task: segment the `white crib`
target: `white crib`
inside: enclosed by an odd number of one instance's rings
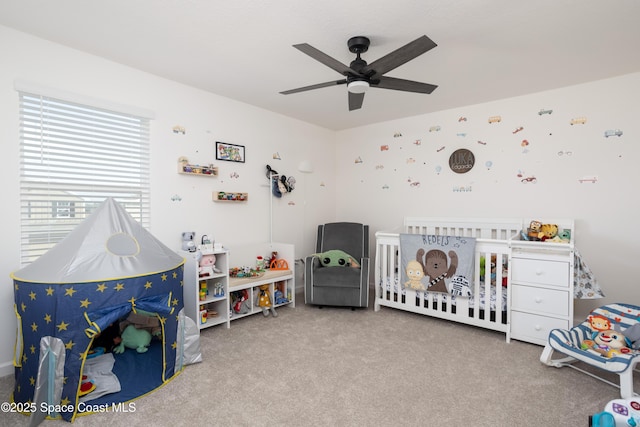
[[[401,250],[399,233],[376,232],[375,282],[375,299],[374,310],[378,311],[383,306],[412,312],[506,333],[507,343],[510,339],[509,316],[510,286],[503,286],[502,277],[506,277],[509,266],[509,240],[520,232],[523,225],[521,219],[488,220],[484,219],[428,218],[407,217],[404,221],[404,233],[430,235],[476,237],[474,275],[472,283],[472,297],[458,297],[438,292],[423,292],[401,288],[400,283],[400,268]],[[485,268],[484,277],[480,275],[482,258],[496,262],[493,278],[491,268]]]

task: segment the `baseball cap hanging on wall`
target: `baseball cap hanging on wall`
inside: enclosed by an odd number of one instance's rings
[[[274,196],[280,198],[284,194],[292,192],[295,186],[296,181],[294,177],[288,177],[288,178],[284,175],[280,175],[277,171],[271,168],[270,165],[266,165],[267,172],[266,173],[267,178],[270,179],[271,183],[272,192]]]

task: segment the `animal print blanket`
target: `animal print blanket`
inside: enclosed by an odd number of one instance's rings
[[[412,289],[418,291],[441,292],[462,296],[471,296],[470,284],[473,277],[475,248],[476,239],[468,237],[409,234],[400,234],[401,270],[401,279],[402,289]]]

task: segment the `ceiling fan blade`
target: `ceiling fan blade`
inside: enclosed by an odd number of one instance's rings
[[[428,37],[424,35],[417,39],[394,51],[365,66],[361,72],[365,74],[372,71],[375,73],[370,77],[377,78],[390,71],[421,55],[438,45]]]
[[[363,103],[365,93],[356,93],[348,92],[348,99],[349,111],[352,111],[361,108]]]
[[[433,92],[438,86],[430,84],[408,80],[384,76],[379,78],[379,83],[371,82],[371,85],[378,88],[396,90],[429,94]]]
[[[298,88],[284,91],[280,92],[280,93],[285,95],[290,94],[316,89],[333,86],[347,83],[347,79],[341,79],[343,80],[333,81],[328,82],[307,86]]]
[[[301,44],[297,44],[292,46],[297,49],[341,74],[346,76],[349,75],[358,76],[362,76],[361,74],[352,69],[348,66],[342,63],[331,57],[319,50],[306,43]]]

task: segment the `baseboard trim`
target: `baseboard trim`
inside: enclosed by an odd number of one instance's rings
[[[14,368],[13,363],[14,362],[10,361],[8,362],[0,363],[0,377],[2,377],[15,374],[14,373]]]

